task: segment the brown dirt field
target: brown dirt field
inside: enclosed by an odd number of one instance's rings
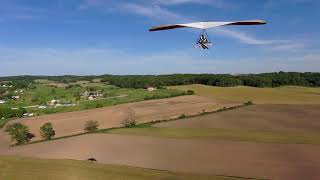
[[[271,144],[230,141],[214,141],[183,139],[142,137],[121,135],[97,134],[89,134],[70,138],[46,142],[11,148],[9,151],[4,151],[0,154],[56,159],[71,159],[84,160],[92,157],[98,160],[99,163],[116,164],[181,172],[213,174],[218,175],[278,179],[299,180],[303,179],[314,180],[320,178],[320,146],[315,145],[279,144]]]
[[[7,133],[2,130],[0,130],[0,153],[3,151],[8,149],[10,144],[10,136],[7,134],[9,133]]]
[[[54,130],[56,131],[56,137],[65,136],[84,132],[84,125],[86,121],[91,120],[99,121],[100,128],[122,127],[121,122],[131,116],[138,122],[147,122],[152,120],[163,119],[174,117],[184,114],[195,114],[200,112],[204,109],[208,111],[212,111],[220,108],[224,106],[228,107],[236,105],[238,104],[226,101],[216,100],[210,98],[193,95],[194,96],[185,96],[165,99],[144,101],[140,102],[132,103],[97,109],[73,112],[55,114],[15,120],[9,123],[20,122],[26,125],[30,128],[30,132],[35,135],[34,141],[40,138],[39,130],[41,125],[47,122],[52,122]]]
[[[302,132],[320,132],[320,105],[255,105],[246,107],[218,113],[210,114],[203,116],[196,117],[185,119],[182,121],[176,121],[163,123],[154,125],[156,127],[186,128],[213,128],[232,129],[255,130],[259,130],[278,131],[278,130]]]

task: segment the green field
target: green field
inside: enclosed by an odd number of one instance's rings
[[[311,133],[303,132],[305,133],[289,132],[256,131],[250,130],[221,129],[190,128],[160,128],[148,127],[146,128],[126,128],[110,130],[109,133],[116,134],[125,134],[141,136],[146,136],[168,138],[196,139],[226,140],[241,141],[261,142],[268,143],[273,143],[296,144],[320,144],[320,133]]]
[[[258,104],[320,104],[320,88],[302,87],[292,86],[288,86],[273,88],[259,88],[239,86],[237,87],[221,87],[201,85],[187,85],[183,86],[174,86],[170,87],[171,89],[186,90],[192,90],[198,95],[227,100],[232,101],[237,101],[241,102],[252,101]]]
[[[155,180],[173,179],[190,180],[239,180],[244,178],[231,177],[217,176],[203,175],[191,174],[177,173],[165,171],[147,169],[116,165],[106,165],[81,161],[69,160],[48,160],[31,158],[27,158],[8,156],[0,156],[0,179],[7,180],[56,180],[62,179],[67,180],[111,180],[115,179],[146,180],[154,179]]]
[[[20,99],[15,100],[11,99],[7,99],[5,104],[0,104],[0,108],[18,108],[23,107],[30,113],[34,113],[37,115],[74,111],[104,107],[124,103],[141,101],[151,99],[158,99],[178,96],[181,95],[185,95],[185,92],[179,90],[161,89],[155,91],[149,92],[143,89],[119,88],[115,86],[96,82],[92,83],[84,82],[80,82],[68,84],[56,83],[60,85],[55,86],[53,82],[48,82],[44,80],[41,81],[37,80],[38,84],[35,85],[33,89],[23,89],[23,93],[7,92],[13,95],[19,95]],[[91,101],[84,95],[86,91],[100,92],[104,96]],[[73,106],[54,107],[50,106],[50,101],[55,99],[60,100],[60,104],[73,104]],[[47,106],[46,110],[31,106]],[[71,87],[67,88],[69,85],[73,85]]]

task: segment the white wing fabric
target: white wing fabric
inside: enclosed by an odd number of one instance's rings
[[[155,26],[149,29],[149,31],[153,31],[166,30],[180,28],[191,28],[206,29],[220,26],[233,25],[259,25],[266,24],[266,21],[260,20],[246,20],[248,21],[243,21],[225,22],[199,22],[183,24],[177,24],[165,25]]]

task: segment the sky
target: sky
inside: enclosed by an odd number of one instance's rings
[[[320,72],[320,23],[318,23],[320,15],[320,1],[314,0],[172,0],[44,0],[0,0],[0,76],[25,75],[89,75],[112,74],[162,74],[185,73],[256,73],[286,71],[311,72]],[[196,29],[180,29],[157,32],[148,32],[149,28],[156,25],[175,23],[187,23],[199,21],[234,21],[260,19],[267,21],[267,25],[251,26],[227,26],[209,29],[208,33],[213,44],[210,50],[203,50],[194,48],[197,39],[201,31]]]

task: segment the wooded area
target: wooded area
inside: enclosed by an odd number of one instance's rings
[[[296,86],[319,87],[320,85],[320,73],[314,73],[308,72],[304,73],[294,72],[277,72],[273,73],[251,74],[232,75],[228,74],[182,74],[160,75],[112,75],[90,76],[70,76],[72,75],[64,76],[22,76],[0,77],[0,81],[22,81],[40,79],[46,79],[57,82],[69,83],[79,81],[91,81],[98,78],[102,79],[102,82],[107,82],[113,85],[124,88],[144,88],[149,86],[153,86],[157,87],[178,85],[199,84],[226,87],[237,86],[241,85],[245,86],[260,87],[276,87],[288,85]]]

